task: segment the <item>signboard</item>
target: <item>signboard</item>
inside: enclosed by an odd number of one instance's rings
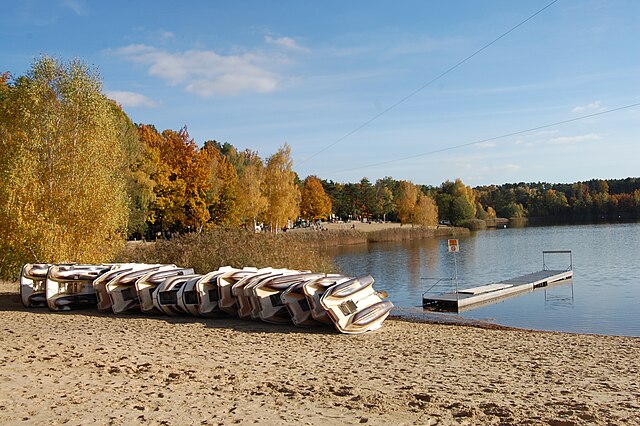
[[[457,239],[448,239],[448,251],[451,253],[455,253],[459,252],[459,244]]]

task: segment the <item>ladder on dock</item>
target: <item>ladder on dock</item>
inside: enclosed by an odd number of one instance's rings
[[[451,291],[435,293],[434,289],[442,283],[446,283],[447,279],[440,279],[426,291],[423,294],[423,308],[427,309],[453,311],[460,311],[475,305],[493,303],[499,300],[551,284],[571,279],[573,275],[572,254],[571,250],[550,250],[543,252],[543,269],[540,271],[511,278],[501,281],[477,287],[462,289],[455,289]],[[552,254],[569,254],[569,265],[564,269],[548,269],[545,257]],[[453,278],[448,280],[453,282]]]

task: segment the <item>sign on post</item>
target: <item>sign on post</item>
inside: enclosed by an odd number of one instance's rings
[[[459,252],[459,244],[457,239],[448,239],[448,252],[452,253],[456,253]]]

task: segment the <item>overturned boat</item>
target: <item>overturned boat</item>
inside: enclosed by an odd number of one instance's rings
[[[93,286],[93,281],[101,275],[109,271],[112,266],[107,264],[97,265],[93,265],[65,264],[66,265],[53,265],[48,268],[46,280],[46,299],[49,309],[55,311],[84,307],[94,307],[97,303],[97,298]]]
[[[146,313],[162,313],[162,311],[158,308],[155,299],[157,299],[156,289],[169,277],[187,275],[192,275],[195,271],[191,268],[183,268],[173,267],[168,269],[151,272],[139,278],[135,283],[141,310]]]
[[[245,292],[245,288],[249,288],[270,276],[277,276],[282,274],[282,270],[275,270],[271,268],[258,269],[254,274],[247,275],[232,285],[231,293],[236,300],[237,310],[237,316],[244,319],[250,319],[251,317],[252,307],[249,298],[251,293]]]
[[[228,313],[221,309],[219,302],[220,302],[220,291],[218,283],[220,278],[227,274],[231,274],[240,270],[229,266],[225,266],[202,276],[195,284],[195,291],[197,292],[198,304],[197,308],[199,316],[215,318],[228,315]]]
[[[373,288],[374,279],[370,276],[365,276],[347,281],[328,288],[321,298],[320,303],[327,312],[338,330],[343,333],[356,334],[379,329],[393,307],[392,303],[387,300],[383,300]]]
[[[28,308],[43,307],[47,307],[46,294],[46,279],[48,270],[51,264],[43,263],[36,263],[34,264],[25,264],[21,270],[20,281],[20,290],[21,300],[24,307]]]
[[[111,308],[114,314],[136,313],[141,311],[140,304],[140,298],[136,286],[137,282],[140,278],[152,273],[176,269],[176,265],[164,265],[159,264],[155,265],[143,265],[139,268],[133,268],[129,271],[115,277],[106,284],[107,292],[111,302]]]
[[[112,311],[112,302],[107,289],[107,283],[120,275],[137,270],[147,268],[153,265],[140,264],[138,263],[124,263],[120,264],[114,264],[110,270],[97,278],[93,282],[93,286],[97,299],[97,308],[101,311]]]
[[[311,309],[310,312],[313,319],[324,324],[333,325],[333,322],[329,315],[327,310],[323,307],[320,301],[323,294],[331,287],[350,280],[350,278],[339,274],[328,274],[319,278],[305,282],[303,286],[303,290]]]
[[[328,324],[334,326],[340,333],[357,334],[375,330],[381,326],[393,307],[392,302],[383,299],[387,296],[373,289],[374,279],[370,276],[355,278],[337,274],[326,274],[287,269],[245,267],[241,269],[227,266],[203,275],[195,274],[193,268],[184,268],[174,265],[127,263],[89,265],[33,263],[24,265],[21,272],[20,289],[22,303],[26,307],[46,306],[55,311],[96,305],[99,310],[110,310],[117,314],[139,312],[172,315],[187,314],[212,318],[230,315],[277,324],[292,323],[297,326],[306,327]]]
[[[325,280],[330,283],[336,283],[336,278],[342,277],[337,275],[328,277],[324,274],[310,274],[303,277],[304,279],[295,283],[282,292],[280,296],[281,301],[289,312],[292,322],[299,327],[313,327],[332,323],[326,314],[326,323],[316,320],[312,314],[312,310],[311,299],[305,293],[305,286],[310,284],[317,287],[307,290],[315,295],[321,282]],[[319,306],[319,294],[316,299]],[[320,311],[321,307],[317,309]]]
[[[256,274],[258,270],[257,268],[243,268],[243,269],[226,274],[220,275],[217,282],[220,298],[218,302],[219,308],[225,312],[234,316],[238,316],[238,302],[232,291],[233,286],[241,280]]]
[[[198,308],[199,308],[199,304],[198,293],[196,289],[196,284],[202,277],[202,275],[194,275],[192,278],[188,279],[182,287],[178,290],[177,297],[178,306],[183,311],[194,316],[200,316]]]
[[[293,322],[292,314],[285,305],[282,299],[282,295],[291,287],[295,285],[302,284],[306,281],[319,278],[324,274],[315,274],[307,272],[302,273],[297,272],[267,279],[252,288],[258,309],[259,318],[266,322],[280,324],[290,323]]]
[[[189,280],[194,280],[194,284],[202,275],[190,274],[185,274],[183,275],[178,275],[166,278],[158,287],[155,292],[153,299],[155,307],[164,314],[172,316],[189,313],[189,311],[183,308],[179,300],[179,292]]]

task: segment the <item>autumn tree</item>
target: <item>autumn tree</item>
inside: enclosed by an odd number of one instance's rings
[[[236,166],[239,175],[238,180],[237,205],[238,215],[241,223],[247,226],[252,222],[254,230],[257,225],[259,217],[264,214],[267,206],[267,200],[265,195],[262,190],[264,185],[265,173],[265,167],[263,162],[256,152],[247,150],[238,155],[239,160],[237,161],[240,166]]]
[[[155,184],[153,190],[154,194],[151,213],[148,218],[148,222],[152,225],[154,230],[162,234],[167,230],[172,230],[184,221],[184,212],[183,208],[186,186],[184,182],[179,176],[178,169],[169,161],[172,157],[171,150],[167,147],[164,137],[151,125],[138,124],[139,137],[148,149],[149,160],[153,165],[153,171],[151,178]]]
[[[46,262],[99,262],[109,260],[124,243],[128,212],[123,171],[126,167],[125,151],[122,142],[118,138],[117,118],[113,112],[111,102],[101,94],[102,84],[97,72],[80,61],[62,62],[49,57],[42,57],[34,62],[30,71],[10,84],[3,82],[0,93],[0,265],[2,276],[14,275],[22,263],[35,261]]]
[[[111,101],[111,109],[115,118],[116,130],[116,136],[123,146],[125,157],[125,166],[123,172],[127,197],[128,215],[127,234],[129,238],[142,237],[146,234],[148,224],[152,217],[152,206],[155,200],[154,188],[155,183],[151,176],[156,173],[156,165],[152,155],[147,146],[139,137],[138,128],[132,122],[120,106]]]
[[[265,175],[264,192],[267,201],[266,216],[266,220],[269,224],[272,231],[276,232],[279,228],[287,225],[290,220],[294,220],[299,216],[300,194],[299,189],[295,182],[295,174],[293,171],[293,163],[291,159],[291,150],[288,144],[286,144],[276,152],[277,153],[268,158]]]
[[[398,189],[394,201],[401,224],[413,223],[413,217],[418,199],[418,188],[411,182],[402,180],[399,183]]]
[[[301,215],[304,219],[311,220],[316,220],[326,218],[330,216],[332,211],[332,205],[331,200],[326,193],[320,180],[314,176],[308,176],[305,180],[301,196],[301,206],[300,204]]]
[[[235,168],[229,161],[227,156],[223,155],[219,148],[214,144],[206,141],[201,152],[207,167],[207,173],[208,185],[206,199],[212,224],[231,225],[238,225],[240,221],[236,200],[238,195],[238,177]]]
[[[418,200],[415,206],[413,217],[413,223],[422,226],[436,226],[438,223],[438,209],[435,200],[431,197],[419,191]]]
[[[393,202],[394,195],[393,191],[393,187],[395,187],[395,181],[390,177],[386,177],[383,179],[378,179],[375,184],[375,213],[382,217],[385,222],[388,215],[394,210],[395,206]]]
[[[174,171],[176,181],[180,181],[180,187],[184,188],[183,197],[179,206],[182,211],[180,215],[180,224],[183,230],[187,229],[200,231],[206,225],[210,218],[208,202],[208,192],[210,188],[210,168],[208,156],[200,151],[195,141],[191,139],[185,126],[181,131],[165,130],[162,134],[165,141],[164,159]]]
[[[207,198],[211,183],[210,178],[209,157],[201,152],[195,143],[189,136],[185,127],[179,131],[166,130],[159,134],[153,126],[139,125],[139,138],[148,146],[150,159],[155,165],[155,172],[151,177],[155,183],[154,190],[155,200],[153,204],[153,213],[150,217],[150,221],[154,223],[156,229],[163,233],[167,231],[176,232],[183,232],[189,230],[199,231],[209,222],[210,216]]]

